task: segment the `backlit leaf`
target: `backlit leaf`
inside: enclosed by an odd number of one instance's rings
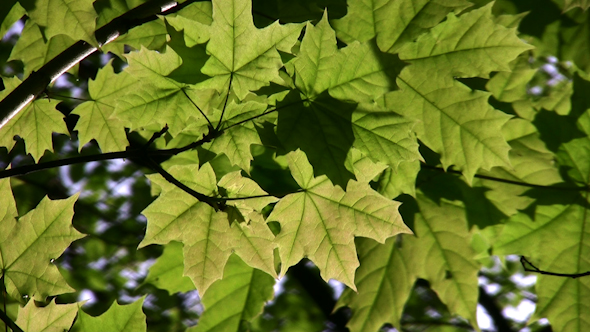
[[[51,201],[46,196],[38,206],[15,222],[13,218],[9,218],[10,214],[15,215],[14,204],[10,199],[4,199],[2,203],[9,204],[1,209],[8,212],[0,226],[1,240],[0,244],[1,268],[7,293],[14,299],[21,301],[28,298],[43,301],[50,296],[74,291],[65,281],[56,267],[53,263],[73,241],[84,236],[72,227],[73,205],[78,196],[76,195],[64,200]],[[5,190],[9,191],[8,180],[2,180]]]

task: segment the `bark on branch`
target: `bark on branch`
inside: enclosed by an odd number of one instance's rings
[[[20,85],[0,101],[0,129],[4,126],[8,121],[46,90],[47,86],[72,67],[99,49],[84,41],[79,41],[52,59],[36,72],[32,72]],[[166,15],[177,11],[198,0],[188,0],[179,5],[176,0],[151,0],[127,12],[95,31],[95,37],[100,47],[122,35],[127,33],[130,29],[156,19],[158,15]]]

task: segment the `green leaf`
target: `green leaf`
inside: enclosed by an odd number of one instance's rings
[[[49,61],[75,43],[75,41],[68,36],[62,34],[51,37],[47,42],[42,34],[39,26],[30,20],[26,22],[20,37],[12,51],[8,61],[15,60],[22,61],[24,65],[24,76],[27,77],[34,71],[38,70]]]
[[[20,310],[17,320],[15,322],[19,327],[28,332],[60,332],[69,330],[78,312],[78,307],[77,303],[57,305],[53,299],[46,307],[38,307],[35,305],[35,301],[29,301],[25,307]]]
[[[92,317],[80,309],[79,313],[73,328],[74,331],[87,332],[98,332],[102,331],[121,332],[127,331],[140,332],[147,330],[146,317],[142,311],[142,307],[145,297],[127,305],[120,305],[114,302],[107,311],[98,317]]]
[[[532,123],[520,118],[513,118],[505,124],[502,130],[511,148],[509,155],[512,167],[496,167],[489,171],[481,171],[481,175],[523,183],[549,186],[563,181],[558,166],[555,162],[555,156],[545,147],[545,143],[541,140],[539,132]],[[525,195],[530,187],[504,183],[488,179],[479,178],[476,182],[492,190],[486,191],[485,195],[505,214],[509,216],[516,214],[518,210],[524,210],[534,199]]]
[[[574,8],[578,7],[585,11],[590,7],[590,1],[588,0],[563,0],[563,11],[564,13]]]
[[[187,330],[189,332],[209,332],[218,331],[228,332],[233,331],[238,332],[243,330],[246,324],[261,313],[265,303],[273,298],[274,279],[266,274],[247,265],[241,261],[239,257],[231,255],[225,268],[223,279],[216,281],[202,298],[202,302],[205,309],[199,320],[198,325]]]
[[[316,98],[312,103],[306,102],[301,107],[302,100],[297,96],[288,96],[286,100],[278,104],[279,114],[276,132],[281,143],[287,151],[293,151],[299,148],[306,153],[307,157],[313,166],[316,175],[326,174],[333,183],[345,187],[347,182],[353,178],[352,165],[346,162],[348,153],[354,141],[354,135],[350,124],[355,105],[339,101],[324,95],[320,98]]]
[[[30,103],[4,125],[0,130],[0,146],[5,147],[10,151],[15,143],[14,136],[18,136],[24,139],[27,152],[31,154],[36,162],[43,156],[45,150],[53,151],[52,137],[52,133],[56,133],[69,134],[63,118],[63,114],[55,109],[59,101],[46,99],[38,99]],[[3,98],[17,86],[21,81],[17,78],[6,78],[2,80],[6,88],[0,94],[0,98]]]
[[[178,31],[184,30],[184,39],[187,47],[190,47],[207,42],[210,38],[210,26],[213,20],[212,15],[212,2],[196,2],[191,4],[182,10],[175,16],[167,16],[166,21]]]
[[[18,21],[26,13],[24,9],[17,0],[8,0],[3,3],[5,4],[1,10],[0,8],[0,36],[4,37],[6,33],[16,21]]]
[[[378,183],[377,191],[384,196],[390,199],[393,199],[403,193],[415,196],[416,177],[420,169],[420,161],[415,161],[413,162],[404,162],[400,164],[396,171],[391,168],[386,169],[380,177]]]
[[[275,276],[272,252],[276,246],[273,242],[274,237],[270,229],[262,222],[262,216],[246,215],[251,221],[249,225],[233,222],[231,226],[226,212],[217,212],[210,206],[199,201],[185,192],[160,178],[154,176],[149,178],[163,190],[161,194],[143,213],[148,220],[148,227],[145,239],[140,244],[140,248],[150,244],[165,244],[171,241],[178,241],[184,243],[184,274],[191,278],[200,294],[204,294],[211,284],[222,277],[224,266],[233,251],[250,265]],[[186,185],[203,194],[210,195],[216,191],[216,179],[212,167],[207,163],[197,170],[195,165],[170,167],[169,172],[177,179]],[[226,179],[222,183],[231,189],[231,184]],[[254,188],[249,184],[245,191],[249,191]]]
[[[170,295],[178,292],[187,292],[196,289],[190,278],[183,276],[184,265],[183,260],[183,247],[182,243],[173,241],[164,246],[164,250],[161,256],[157,259],[155,264],[150,269],[144,283],[149,283],[161,289],[167,290]]]
[[[309,99],[313,99],[324,91],[329,90],[330,95],[341,100],[370,101],[396,88],[395,79],[403,67],[403,63],[396,57],[381,53],[373,43],[366,42],[362,43],[355,42],[340,50],[337,50],[335,34],[328,22],[326,12],[321,21],[315,26],[308,23],[298,56],[293,62],[295,77],[295,84]]]
[[[46,27],[45,34],[48,39],[59,34],[63,34],[68,36],[74,40],[83,40],[97,46],[97,43],[94,37],[95,25],[95,21],[98,16],[95,11],[91,2],[83,0],[43,0],[39,1],[29,0],[20,0],[21,5],[26,9],[29,17],[37,24],[41,26]]]
[[[351,331],[373,332],[377,331],[386,323],[390,323],[395,327],[399,327],[403,309],[412,289],[414,282],[417,277],[414,261],[407,251],[400,250],[406,238],[401,236],[389,238],[384,245],[369,239],[357,239],[356,245],[361,265],[356,272],[355,281],[358,287],[358,292],[347,289],[339,299],[336,308],[346,306],[352,309],[353,315],[347,326]]]
[[[472,4],[463,0],[405,0],[399,1],[377,0],[353,0],[348,2],[348,14],[341,19],[331,21],[337,33],[338,38],[349,44],[356,40],[362,42],[367,41],[376,37],[377,44],[383,52],[395,53],[408,42],[412,42],[420,35],[436,25],[450,12],[457,14]]]
[[[512,102],[528,98],[527,87],[528,84],[538,70],[531,68],[531,67],[528,61],[525,57],[520,57],[511,63],[511,71],[498,72],[490,79],[486,85],[486,89],[492,93],[492,94],[497,100],[505,102]]]
[[[277,275],[274,264],[274,256],[273,252],[277,245],[274,241],[275,237],[265,222],[261,214],[257,213],[251,213],[245,216],[249,222],[248,224],[234,221],[231,226],[231,231],[227,236],[231,245],[231,249],[246,263],[250,266],[265,272],[276,279]]]
[[[355,235],[373,238],[381,242],[395,234],[412,232],[403,224],[397,210],[400,204],[386,199],[365,185],[350,181],[346,192],[332,185],[325,176],[315,177],[304,153],[297,151],[287,155],[292,175],[304,191],[285,196],[277,204],[267,221],[278,221],[281,225],[281,231],[277,237],[281,262],[281,275],[284,275],[288,268],[306,256],[318,266],[324,281],[333,278],[355,289],[353,278],[354,271],[358,266],[353,240]]]
[[[80,151],[86,143],[93,139],[96,140],[103,153],[118,151],[123,151],[128,144],[123,123],[119,119],[112,117],[117,101],[126,94],[125,89],[129,89],[137,83],[136,79],[124,71],[118,74],[113,72],[112,62],[109,62],[106,66],[99,70],[95,79],[88,82],[88,88],[90,96],[93,100],[82,103],[71,112],[80,116],[75,128],[78,132],[80,142],[79,147]]]
[[[115,111],[116,117],[120,118],[131,130],[157,125],[156,132],[167,125],[171,134],[175,136],[187,126],[190,118],[194,118],[191,123],[196,122],[206,124],[203,116],[195,106],[193,102],[203,110],[207,110],[206,103],[201,102],[206,95],[211,95],[210,91],[196,90],[188,84],[178,82],[166,76],[171,73],[181,65],[182,60],[170,47],[163,53],[152,51],[143,48],[138,52],[133,52],[126,56],[130,66],[124,70],[138,81],[134,86],[126,91],[125,98],[119,98]]]
[[[142,26],[131,29],[125,34],[117,38],[105,45],[101,48],[102,52],[111,52],[123,58],[125,53],[125,45],[129,46],[134,49],[140,49],[144,47],[151,50],[158,50],[162,48],[166,42],[167,35],[166,26],[163,20],[159,19],[145,23]]]
[[[433,28],[427,33],[418,38],[415,43],[410,43],[400,51],[400,58],[425,71],[432,71],[431,75],[435,74],[436,79],[444,77],[482,77],[487,78],[492,71],[510,71],[509,63],[523,52],[533,48],[519,39],[514,28],[507,28],[495,22],[491,12],[492,3],[469,12],[457,18],[454,14],[449,14],[446,21]]]
[[[249,174],[250,168],[250,163],[253,159],[250,147],[253,144],[262,145],[259,135],[255,127],[251,121],[240,124],[238,123],[261,114],[266,110],[267,105],[256,101],[248,101],[244,103],[237,104],[232,101],[227,105],[226,114],[224,121],[224,127],[226,128],[220,136],[214,139],[210,146],[205,145],[204,147],[217,154],[224,153],[233,164],[238,166]]]
[[[501,129],[510,117],[504,113],[493,109],[487,102],[489,94],[481,91],[473,91],[453,79],[435,80],[426,72],[416,69],[413,65],[404,69],[398,80],[401,90],[389,93],[384,97],[386,107],[397,111],[406,117],[420,120],[415,128],[418,138],[430,148],[441,155],[441,161],[445,169],[452,165],[462,170],[466,177],[470,182],[479,168],[489,169],[494,166],[510,166],[508,155],[509,147],[501,133]]]
[[[227,194],[227,197],[235,199],[227,202],[228,205],[233,205],[242,211],[247,213],[253,211],[261,212],[269,204],[276,202],[278,199],[272,196],[255,198],[248,198],[255,196],[261,196],[268,195],[256,182],[251,179],[243,177],[239,171],[235,171],[225,175],[219,182],[218,185],[226,190]],[[248,199],[239,200],[235,200],[236,198],[240,198],[245,197]]]
[[[541,270],[563,273],[583,273],[590,270],[590,265],[587,258],[590,253],[590,238],[587,231],[590,221],[587,215],[588,193],[567,205],[554,205],[538,206],[533,217],[522,213],[511,218],[501,234],[494,244],[493,254],[514,254],[523,255],[532,263]],[[590,281],[586,278],[568,278],[540,275],[536,285],[538,301],[535,313],[532,319],[536,320],[546,316],[555,330],[567,332],[580,331],[590,328],[590,323],[587,319],[590,309],[585,298],[590,295]]]
[[[268,85],[272,82],[280,81],[278,69],[282,67],[282,62],[277,50],[291,54],[291,49],[297,40],[302,26],[298,24],[281,25],[277,22],[263,29],[257,29],[253,23],[251,13],[251,0],[221,0],[213,2],[213,22],[210,28],[210,34],[211,38],[207,46],[207,51],[211,56],[201,71],[212,78],[203,84],[208,88],[214,88],[220,91],[226,91],[231,77],[231,86],[239,99],[243,99],[247,93]]]
[[[0,225],[0,258],[0,264],[7,293],[14,299],[22,302],[28,298],[43,301],[49,296],[75,291],[64,281],[54,262],[73,241],[84,236],[72,227],[73,205],[77,198],[77,194],[65,200],[51,201],[46,197],[42,200],[36,208],[20,218],[15,223],[16,208],[13,200],[9,197],[3,199],[1,210],[7,211]],[[2,188],[4,193],[10,192],[8,180],[2,180]]]
[[[418,144],[416,139],[411,130],[415,126],[415,121],[404,117],[375,105],[367,104],[360,104],[352,115],[352,127],[355,138],[353,145],[375,161],[382,162],[391,166],[395,171],[401,162],[422,159],[418,151]]]
[[[450,311],[469,320],[472,325],[477,326],[476,311],[478,300],[478,277],[479,265],[474,259],[475,253],[471,246],[471,235],[468,231],[464,207],[456,202],[442,201],[438,203],[431,200],[421,193],[417,193],[417,200],[419,213],[414,216],[414,221],[416,237],[404,237],[403,247],[411,252],[406,257],[414,261],[418,269],[418,276],[429,281],[433,290],[437,293],[442,302],[446,304]]]

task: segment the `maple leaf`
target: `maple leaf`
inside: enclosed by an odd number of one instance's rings
[[[95,11],[91,2],[76,0],[45,0],[41,1],[27,0],[23,0],[19,2],[27,11],[28,16],[38,25],[45,27],[45,34],[48,39],[54,36],[61,34],[67,35],[74,40],[83,40],[93,45],[98,45],[94,36],[95,26],[95,20],[98,16]]]
[[[510,166],[508,155],[509,146],[501,133],[501,129],[511,116],[494,109],[486,102],[490,94],[480,91],[474,91],[451,79],[433,80],[429,72],[424,72],[410,65],[403,70],[398,80],[401,90],[388,93],[384,98],[384,104],[386,108],[395,110],[404,116],[420,120],[414,129],[418,137],[430,148],[441,155],[441,160],[443,167],[447,168],[453,164],[464,171],[465,176],[470,182],[479,167],[488,169],[496,165]]]
[[[142,332],[147,330],[146,317],[142,311],[142,307],[145,297],[127,305],[120,305],[114,302],[106,312],[97,317],[92,317],[80,309],[76,321],[71,329],[77,331],[86,331],[90,332],[107,331],[117,332],[132,331]]]
[[[412,43],[408,43],[399,53],[400,59],[427,71],[437,67],[436,77],[489,77],[489,73],[493,71],[510,71],[509,63],[524,51],[534,48],[526,44],[518,38],[515,28],[508,28],[494,21],[491,11],[493,3],[482,7],[469,12],[457,18],[454,14],[449,14],[446,21],[438,25]]]
[[[149,283],[161,289],[167,290],[170,295],[178,292],[187,292],[196,288],[189,277],[183,276],[184,267],[183,258],[183,246],[181,242],[172,241],[164,246],[164,250],[162,254],[151,267],[147,276],[144,281],[144,283]]]
[[[43,302],[48,296],[56,295],[74,291],[65,281],[56,267],[53,263],[74,240],[80,239],[84,236],[72,227],[71,222],[73,215],[73,205],[77,198],[77,194],[67,199],[56,201],[50,201],[46,196],[37,207],[15,221],[16,207],[13,197],[3,197],[1,209],[6,212],[0,225],[0,264],[7,293],[13,298],[19,301],[30,298]],[[0,187],[6,192],[10,192],[10,187],[8,179],[2,179]]]
[[[397,58],[382,53],[369,42],[360,43],[356,41],[343,49],[337,50],[335,33],[328,23],[327,12],[316,26],[308,23],[298,56],[292,63],[296,86],[311,100],[326,90],[335,98],[360,102],[365,101],[372,101],[383,94],[396,88],[395,78],[399,73],[404,64]]]
[[[367,41],[376,37],[377,44],[383,52],[395,53],[408,42],[413,41],[420,35],[436,25],[450,12],[457,14],[473,4],[463,0],[444,1],[432,0],[406,0],[398,1],[376,0],[352,0],[348,2],[349,8],[347,15],[343,18],[332,21],[337,34],[338,38],[349,44],[354,41]]]
[[[124,70],[137,81],[132,88],[126,91],[125,98],[119,98],[115,108],[114,115],[124,121],[125,126],[133,130],[143,127],[157,126],[156,132],[168,125],[170,134],[174,136],[181,132],[188,124],[191,117],[190,122],[206,124],[205,113],[200,113],[208,110],[207,105],[212,96],[211,91],[199,90],[188,84],[182,83],[167,77],[171,73],[181,65],[182,60],[170,47],[163,53],[152,51],[143,48],[138,52],[134,52],[127,55],[129,66]]]
[[[333,278],[342,282],[354,289],[354,271],[358,266],[353,240],[355,235],[375,238],[381,242],[395,234],[411,232],[402,222],[397,209],[399,204],[384,198],[365,185],[354,182],[350,182],[346,192],[332,185],[325,176],[315,177],[304,153],[299,150],[287,155],[291,173],[304,192],[287,195],[278,202],[267,221],[278,221],[281,225],[281,231],[276,239],[281,259],[281,275],[303,258],[308,257],[320,268],[321,276],[326,280]]]
[[[24,77],[29,76],[32,72],[37,70],[53,58],[75,43],[75,41],[67,35],[62,34],[51,37],[47,42],[42,34],[39,26],[30,20],[26,22],[20,37],[11,52],[7,61],[18,60],[23,62],[24,68]]]
[[[14,136],[18,136],[24,139],[27,152],[31,154],[36,162],[39,160],[47,149],[53,151],[52,136],[53,132],[65,134],[69,134],[63,118],[63,114],[54,108],[60,101],[44,99],[37,99],[28,105],[6,123],[0,130],[0,146],[6,147],[10,151],[15,144]],[[3,78],[5,89],[0,94],[0,98],[2,98],[15,88],[20,82],[19,78]]]
[[[298,24],[281,25],[277,22],[263,29],[258,29],[254,26],[251,15],[252,9],[250,0],[221,0],[213,2],[213,22],[210,27],[210,39],[207,45],[207,52],[212,56],[200,71],[213,78],[204,82],[203,86],[221,91],[226,90],[232,76],[231,83],[232,89],[241,100],[250,91],[256,90],[274,81],[280,81],[278,69],[283,65],[277,50],[291,54],[291,49],[299,36],[302,25]]]
[[[358,294],[346,289],[336,305],[336,309],[345,305],[353,310],[353,316],[346,326],[352,331],[376,331],[386,323],[390,323],[394,326],[400,326],[401,315],[405,304],[409,296],[414,282],[417,277],[415,260],[408,256],[408,251],[401,251],[397,243],[403,243],[403,238],[391,237],[383,245],[371,239],[357,239],[356,244],[361,264],[355,275],[355,282],[358,288]]]
[[[80,116],[75,128],[78,132],[80,144],[79,145],[80,151],[86,143],[94,138],[103,152],[123,151],[128,144],[125,134],[125,129],[122,121],[112,116],[117,102],[120,98],[126,94],[126,89],[138,83],[134,78],[125,71],[115,75],[112,66],[112,62],[110,62],[99,71],[95,79],[89,81],[88,86],[90,96],[93,100],[82,103],[71,112]]]
[[[197,326],[189,328],[186,332],[231,331],[241,331],[244,322],[248,322],[261,313],[265,302],[272,299],[274,279],[265,273],[251,267],[244,263],[236,255],[232,255],[229,259],[224,271],[223,278],[214,283],[202,298],[202,302],[205,309],[200,318]]]
[[[590,264],[586,258],[590,252],[590,238],[587,231],[590,220],[587,213],[589,198],[588,191],[580,193],[560,193],[562,204],[537,205],[533,216],[522,213],[513,216],[506,225],[494,244],[493,252],[499,254],[518,254],[524,256],[541,270],[575,274],[590,271]],[[590,292],[590,283],[587,278],[562,278],[540,275],[536,287],[539,300],[533,319],[547,317],[556,329],[562,331],[579,331],[590,327],[587,317],[590,308],[584,299]],[[590,170],[589,153],[590,139],[587,136],[571,140],[560,147],[557,154],[559,165],[568,166],[568,175],[574,182],[586,185],[590,183]],[[590,112],[585,109],[577,121],[577,127],[586,134],[590,132]],[[577,310],[564,310],[560,303],[568,303]]]
[[[19,312],[17,320],[15,322],[19,327],[28,332],[52,332],[65,331],[69,330],[78,312],[78,307],[77,303],[57,305],[53,299],[46,307],[38,307],[35,305],[35,301],[29,301]]]

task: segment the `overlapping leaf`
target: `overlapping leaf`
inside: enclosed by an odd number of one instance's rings
[[[211,332],[216,331],[223,332],[242,331],[245,324],[261,313],[265,302],[272,299],[274,279],[265,273],[251,267],[244,263],[236,255],[232,255],[225,268],[223,279],[219,280],[212,285],[206,295],[202,297],[202,302],[205,309],[199,320],[198,325],[187,330],[189,332]]]
[[[401,251],[396,242],[399,241],[401,245],[404,238],[389,238],[384,245],[369,239],[357,239],[356,244],[361,264],[356,272],[355,281],[358,287],[358,294],[347,289],[338,301],[337,307],[347,306],[352,309],[353,315],[347,326],[351,332],[364,331],[370,332],[377,331],[387,322],[399,328],[403,309],[411,290],[416,277],[415,260],[410,257],[406,257],[408,251]]]
[[[503,254],[517,254],[526,256],[534,265],[543,270],[560,273],[583,273],[590,270],[590,262],[587,257],[590,253],[590,235],[588,231],[590,223],[587,212],[590,200],[587,190],[580,193],[560,191],[562,204],[542,205],[536,207],[534,215],[521,213],[512,217],[494,244],[494,253]],[[561,331],[582,331],[590,327],[588,316],[590,309],[585,297],[590,295],[590,282],[585,278],[572,279],[549,276],[540,276],[536,288],[539,299],[534,318],[547,317],[555,329]],[[557,155],[560,165],[568,167],[568,175],[576,184],[586,186],[590,181],[590,168],[589,155],[590,139],[587,136],[571,140],[560,147]],[[577,121],[578,129],[587,134],[590,133],[590,111],[586,110]]]
[[[168,183],[160,177],[150,177],[151,181],[155,182],[162,190],[160,196],[143,212],[149,221],[146,236],[139,246],[142,247],[152,243],[165,244],[171,241],[178,241],[184,243],[184,274],[190,277],[202,295],[211,284],[222,277],[224,267],[232,251],[238,255],[249,265],[260,269],[271,275],[275,276],[272,252],[275,246],[272,233],[263,222],[261,217],[248,216],[249,225],[230,221],[227,212],[217,212],[210,206]],[[217,191],[215,173],[208,162],[199,169],[196,165],[172,166],[169,171],[178,180],[200,193],[214,196]],[[263,192],[260,188],[255,188],[251,182],[247,191]]]
[[[221,91],[226,91],[231,77],[232,89],[240,99],[244,98],[248,91],[256,90],[273,82],[280,81],[278,69],[282,67],[282,62],[277,50],[284,52],[291,53],[291,49],[299,36],[301,25],[297,24],[280,25],[278,21],[263,29],[257,29],[253,24],[251,10],[251,0],[222,0],[213,2],[213,22],[210,27],[210,40],[207,46],[207,52],[212,56],[202,69],[203,73],[212,77],[203,85]]]
[[[46,27],[45,32],[46,37],[49,38],[61,34],[67,35],[74,40],[83,40],[95,45],[97,44],[94,37],[95,25],[95,21],[98,16],[93,7],[92,2],[81,0],[47,0],[43,1],[27,0],[19,1],[27,11],[28,16],[37,24],[41,26]]]
[[[22,61],[24,66],[24,76],[27,77],[30,73],[39,69],[50,60],[62,52],[76,42],[68,36],[62,34],[54,36],[47,41],[42,34],[39,26],[30,20],[26,22],[20,37],[12,51],[8,61],[15,60]]]
[[[335,33],[328,23],[327,12],[321,20],[316,26],[308,23],[298,56],[293,63],[296,85],[309,99],[313,99],[324,91],[329,90],[330,95],[341,100],[364,101],[372,101],[383,94],[396,88],[395,79],[404,64],[397,58],[380,52],[374,44],[367,42],[355,42],[338,51],[336,44]]]
[[[306,256],[320,268],[322,277],[326,280],[334,278],[354,289],[354,271],[358,266],[354,244],[354,236],[370,237],[382,242],[395,234],[411,232],[403,223],[397,211],[398,203],[386,199],[374,191],[367,185],[350,181],[346,192],[335,186],[324,176],[314,177],[312,168],[303,152],[297,151],[288,155],[290,171],[303,192],[288,195],[279,201],[266,221],[278,221],[281,225],[281,231],[277,238],[281,260],[281,275],[290,267]]]
[[[430,190],[427,194],[419,191],[416,195],[417,206],[412,202],[405,202],[404,218],[413,220],[416,236],[401,235],[387,240],[384,245],[365,239],[357,241],[361,266],[357,271],[355,282],[359,288],[357,294],[347,289],[339,301],[338,306],[349,306],[353,311],[353,317],[347,326],[353,331],[375,331],[388,322],[399,328],[403,309],[416,278],[427,279],[440,298],[452,312],[468,319],[474,324],[478,295],[477,289],[478,285],[477,275],[479,267],[474,259],[475,254],[470,245],[471,236],[467,229],[468,212],[460,201],[442,199],[436,202],[427,196],[435,193]]]
[[[207,123],[197,107],[204,111],[208,110],[208,101],[213,96],[211,91],[198,90],[191,86],[166,77],[182,64],[182,60],[172,49],[168,48],[165,52],[161,53],[144,49],[138,52],[133,52],[126,56],[130,66],[125,71],[131,76],[136,79],[136,83],[127,90],[124,98],[119,98],[115,110],[115,115],[124,121],[126,126],[133,130],[138,128],[156,126],[156,132],[167,125],[171,134],[176,135],[187,126],[191,117],[191,123]]]
[[[95,139],[103,152],[123,151],[128,144],[125,134],[125,129],[122,121],[112,116],[117,102],[121,98],[137,83],[136,79],[124,71],[118,74],[114,73],[111,62],[98,72],[95,80],[90,80],[88,84],[89,93],[92,100],[83,103],[74,109],[73,113],[80,116],[75,128],[78,132],[80,142],[79,147],[80,149],[91,140]]]
[[[186,292],[194,289],[195,287],[190,278],[183,276],[184,267],[183,258],[183,245],[178,242],[170,242],[165,246],[162,254],[150,269],[144,283],[149,283],[172,294],[179,292]]]
[[[49,296],[56,295],[73,291],[65,281],[53,263],[73,241],[84,236],[72,227],[71,222],[73,215],[73,205],[78,196],[73,196],[65,200],[51,201],[46,197],[41,201],[37,207],[16,221],[16,209],[14,201],[11,196],[11,192],[8,179],[3,179],[0,183],[4,193],[2,203],[1,210],[6,212],[3,217],[0,226],[0,264],[7,293],[14,299],[21,301],[28,298],[33,298],[38,301],[43,301]]]
[[[400,58],[427,71],[436,68],[436,73],[430,72],[435,77],[488,77],[492,71],[510,71],[509,63],[523,52],[533,48],[519,39],[514,28],[507,28],[495,22],[491,12],[492,3],[469,12],[459,17],[449,13],[446,21],[438,25],[412,43],[407,44],[400,52]]]
[[[443,20],[448,13],[452,12],[457,14],[472,4],[464,0],[406,0],[400,1],[378,0],[355,0],[348,2],[348,14],[341,19],[332,21],[337,34],[338,38],[349,44],[355,41],[365,42],[376,37],[377,44],[383,52],[397,53],[400,48]]]
[[[102,331],[123,332],[129,331],[142,332],[147,330],[146,317],[142,311],[142,307],[145,297],[127,305],[119,305],[115,301],[106,312],[97,317],[92,317],[80,309],[78,316],[72,330],[83,332],[98,332]]]
[[[473,91],[461,84],[451,79],[432,79],[440,73],[434,68],[427,72],[416,69],[413,65],[405,68],[398,80],[401,90],[385,95],[385,106],[409,118],[420,120],[414,129],[421,140],[430,148],[441,155],[441,162],[445,168],[454,165],[463,170],[467,179],[471,180],[476,172],[480,167],[488,169],[494,166],[501,165],[510,166],[508,155],[509,146],[501,134],[501,128],[510,117],[504,113],[493,109],[487,102],[489,94],[479,91]]]
[[[55,332],[68,331],[70,328],[78,312],[78,306],[76,303],[59,305],[52,301],[45,307],[38,307],[35,305],[35,301],[29,301],[25,307],[20,310],[17,320],[15,322],[23,331],[32,332]]]
[[[0,146],[5,147],[10,151],[15,144],[14,137],[17,136],[24,138],[27,152],[31,154],[36,161],[40,159],[46,150],[53,151],[52,136],[52,132],[67,134],[68,130],[63,119],[63,114],[55,108],[59,101],[44,99],[38,99],[30,103],[11,119],[0,129]],[[21,81],[17,78],[5,78],[3,81],[5,88],[0,94],[0,98],[3,98],[15,88]]]

